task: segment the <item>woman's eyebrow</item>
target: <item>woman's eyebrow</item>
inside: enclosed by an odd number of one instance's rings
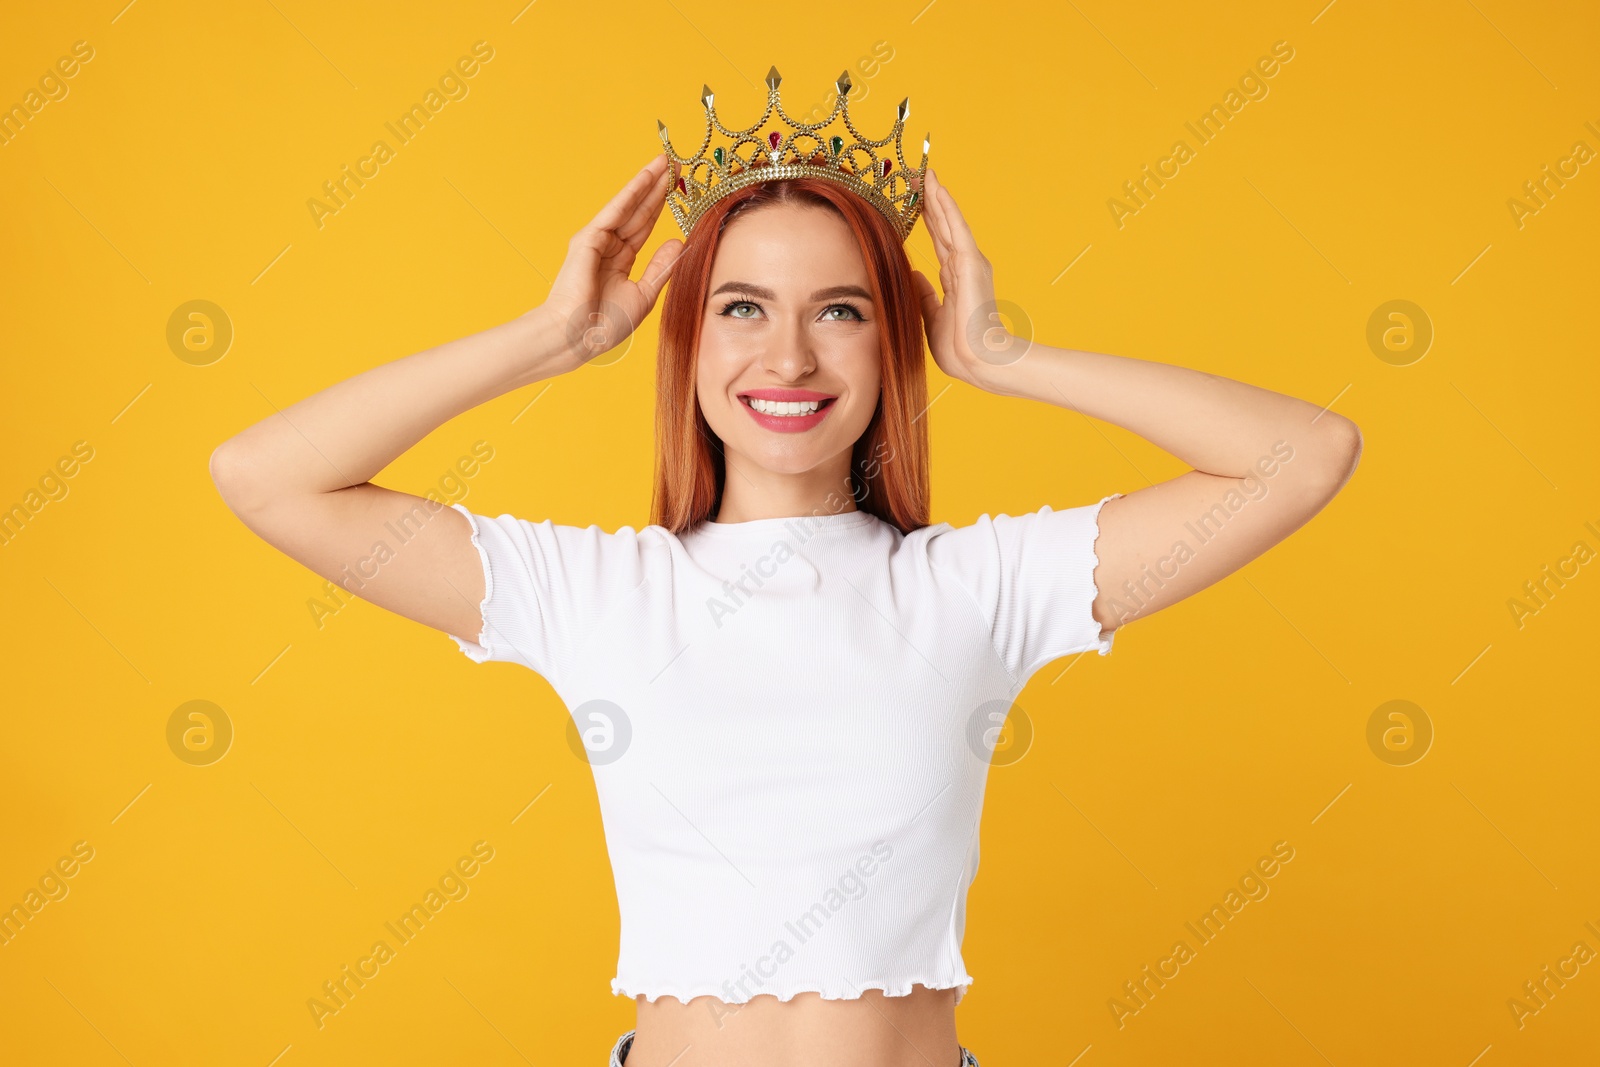
[[[771,301],[777,301],[777,294],[769,288],[749,283],[737,281],[727,281],[708,294],[711,298],[725,292],[738,292]],[[841,285],[820,289],[812,293],[810,298],[813,302],[844,296],[853,296],[870,302],[873,298],[868,291],[857,285]]]

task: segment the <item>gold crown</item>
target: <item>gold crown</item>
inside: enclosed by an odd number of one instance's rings
[[[769,90],[767,108],[756,123],[743,130],[728,130],[717,117],[711,88],[704,86],[701,99],[706,111],[706,133],[695,155],[681,158],[673,149],[665,124],[656,122],[666,155],[680,168],[676,191],[669,190],[667,202],[686,238],[705,211],[725,195],[756,182],[801,177],[816,177],[842,184],[874,205],[895,227],[903,242],[909,235],[922,208],[921,181],[926,170],[931,134],[924,137],[920,166],[907,167],[900,135],[909,112],[909,97],[900,102],[891,132],[879,141],[865,138],[850,120],[848,96],[852,84],[847,70],[836,82],[837,98],[833,111],[821,123],[796,123],[785,113],[779,100],[780,74],[774,65],[765,79]],[[824,138],[818,133],[840,116],[853,142],[837,134]],[[775,110],[789,130],[772,129],[763,139],[757,135]],[[719,145],[707,156],[714,130],[734,139],[732,145]],[[877,152],[893,141],[893,158]],[[753,147],[747,158],[739,153],[746,144]]]

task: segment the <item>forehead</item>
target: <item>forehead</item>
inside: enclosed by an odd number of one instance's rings
[[[868,274],[862,253],[851,230],[837,212],[815,205],[771,204],[741,212],[729,221],[719,240],[711,272],[712,288],[728,280],[744,281],[777,289],[851,283],[866,284]]]

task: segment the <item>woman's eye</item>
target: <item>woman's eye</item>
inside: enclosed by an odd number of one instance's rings
[[[866,321],[858,308],[850,304],[837,304],[825,309],[823,313],[824,319],[831,321]],[[759,305],[749,301],[732,301],[724,305],[720,314],[726,317],[753,319],[760,310]],[[842,317],[832,317],[831,313],[841,311],[847,313]],[[747,309],[751,314],[743,314],[741,309]]]

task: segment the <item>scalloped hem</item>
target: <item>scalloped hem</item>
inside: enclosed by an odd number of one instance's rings
[[[484,595],[479,605],[482,630],[476,642],[453,634],[447,634],[458,646],[464,655],[475,663],[485,663],[495,655],[487,640],[488,623],[490,602],[493,594],[493,575],[487,550],[481,542],[476,518],[460,503],[449,505],[466,517],[469,527],[471,544],[477,550],[484,577]]]
[[[959,1004],[974,980],[969,974],[958,979],[941,984],[935,980],[912,979],[897,983],[876,979],[854,986],[854,991],[847,992],[815,986],[807,986],[789,989],[784,992],[760,992],[745,1000],[730,1000],[725,997],[726,989],[698,986],[686,991],[659,989],[653,994],[641,991],[629,992],[617,978],[611,984],[612,995],[633,998],[643,995],[648,1003],[653,1003],[664,997],[670,997],[687,1006],[693,999],[709,996],[729,1004],[743,1004],[756,997],[773,996],[781,1003],[787,1003],[800,993],[818,993],[823,1000],[858,1000],[862,992],[871,989],[883,992],[885,996],[901,997],[910,995],[914,987],[920,985],[933,990],[955,989],[956,993],[955,1003]]]
[[[1098,582],[1095,577],[1099,565],[1099,561],[1096,549],[1100,534],[1099,515],[1104,503],[1125,495],[1119,492],[1107,495],[1095,504],[1091,516],[1093,531],[1089,544],[1091,587],[1094,592],[1090,602],[1089,621],[1091,626],[1095,624],[1092,611],[1093,600],[1098,599],[1099,591]],[[1102,629],[1097,634],[1091,647],[1097,650],[1099,655],[1104,656],[1112,652],[1116,630],[1107,632]]]

